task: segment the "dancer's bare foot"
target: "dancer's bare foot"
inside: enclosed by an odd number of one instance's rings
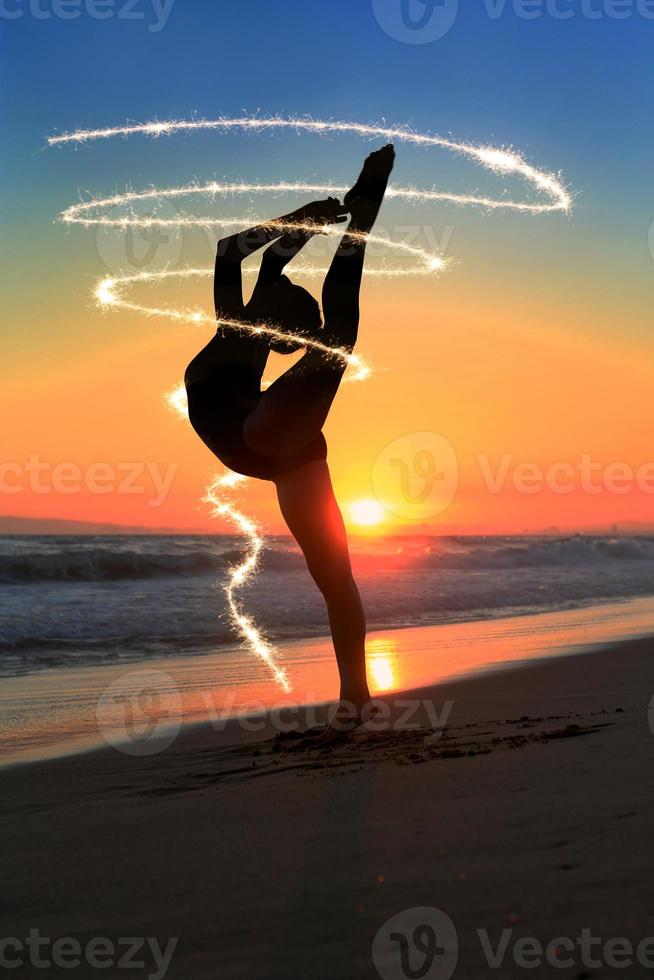
[[[353,225],[358,228],[371,228],[376,218],[385,193],[389,177],[394,165],[395,151],[391,143],[372,153],[366,158],[360,175],[352,189],[345,194],[344,205],[351,215]]]
[[[329,743],[344,738],[353,733],[373,719],[379,714],[379,710],[368,693],[367,696],[353,700],[343,698],[329,708],[327,727],[313,740],[318,744]]]

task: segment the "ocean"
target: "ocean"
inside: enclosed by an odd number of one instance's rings
[[[0,537],[0,674],[5,677],[25,675],[48,668],[98,666],[145,662],[153,658],[219,654],[239,646],[226,616],[222,586],[227,568],[240,557],[240,540],[230,536],[15,536]],[[500,618],[567,609],[654,595],[654,536],[615,537],[574,535],[555,537],[411,537],[355,538],[352,543],[354,573],[360,586],[371,630]],[[329,632],[324,606],[290,537],[269,537],[258,577],[241,592],[246,607],[273,643],[319,636]]]

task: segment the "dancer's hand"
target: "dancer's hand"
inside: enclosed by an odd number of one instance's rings
[[[300,222],[319,225],[345,222],[349,218],[346,210],[337,198],[331,197],[325,200],[312,202],[298,210],[294,215],[295,219]]]

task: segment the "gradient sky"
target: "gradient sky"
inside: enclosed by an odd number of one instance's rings
[[[290,179],[352,181],[371,145],[354,137],[195,134],[44,149],[45,137],[58,131],[150,120],[257,112],[403,124],[453,138],[517,147],[538,167],[562,173],[576,200],[571,216],[492,213],[449,205],[386,205],[379,222],[390,235],[416,225],[419,244],[441,241],[454,264],[440,279],[367,280],[363,294],[360,351],[376,370],[367,384],[343,386],[326,430],[335,485],[342,504],[373,496],[374,461],[392,441],[407,435],[407,466],[420,442],[412,433],[435,432],[452,443],[459,463],[459,491],[447,509],[412,521],[389,513],[389,526],[498,532],[550,527],[575,528],[631,521],[653,522],[654,470],[640,488],[627,477],[652,461],[652,295],[652,108],[654,23],[633,10],[627,19],[583,17],[581,0],[559,5],[575,12],[571,19],[518,17],[511,3],[493,20],[483,2],[465,3],[447,36],[428,44],[404,44],[381,30],[369,0],[215,2],[176,0],[164,29],[148,31],[156,20],[151,0],[139,0],[133,10],[145,19],[93,19],[84,9],[76,20],[48,16],[51,0],[5,0],[2,10],[22,13],[11,19],[0,13],[3,130],[2,183],[4,338],[3,432],[1,513],[159,526],[209,527],[198,497],[216,465],[190,429],[166,411],[161,394],[180,379],[187,361],[208,338],[208,332],[95,308],[90,295],[96,278],[125,264],[125,245],[118,238],[54,223],[59,211],[81,197],[223,177],[267,181]],[[395,181],[400,184],[529,196],[520,182],[495,179],[447,154],[399,145]],[[571,494],[547,487],[527,494],[512,482],[517,464],[576,466],[584,456],[604,468],[623,463],[622,492],[588,492],[576,477]],[[159,243],[152,266],[212,263],[210,241],[199,232]],[[280,527],[272,485],[252,484],[247,492],[251,510],[269,527]],[[229,215],[284,212],[301,201],[259,199],[215,204]],[[103,462],[115,476],[107,493],[89,492],[88,467]],[[509,476],[499,493],[489,492],[483,466],[498,471],[503,459]],[[182,301],[211,308],[210,285],[200,282]],[[162,503],[148,474],[154,466],[173,481]],[[53,466],[71,464],[69,493],[54,485]],[[151,466],[126,491],[127,464]],[[25,467],[36,456],[43,465],[38,486]],[[176,291],[167,286],[156,302],[176,302]],[[74,493],[78,466],[83,489]]]

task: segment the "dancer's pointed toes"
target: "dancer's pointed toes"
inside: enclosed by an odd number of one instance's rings
[[[377,150],[372,152],[367,158],[364,164],[364,171],[383,173],[389,174],[393,167],[395,159],[395,150],[393,144],[389,143]]]
[[[394,165],[395,151],[392,144],[388,144],[383,147],[371,153],[366,159],[360,174],[354,186],[344,197],[344,204],[349,210],[354,220],[371,226],[375,219],[380,206],[383,199],[389,177]]]

